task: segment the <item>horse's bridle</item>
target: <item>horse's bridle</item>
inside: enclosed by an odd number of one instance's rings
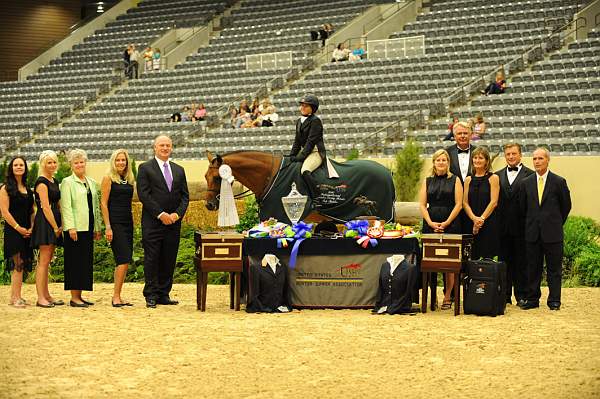
[[[241,199],[252,195],[252,190],[248,189],[241,193],[235,194],[233,199]],[[270,170],[271,170],[267,184],[265,187],[265,190],[272,183],[273,175],[272,171],[274,164],[274,157],[272,157],[272,162]],[[207,189],[207,191],[215,193],[215,197],[219,202],[220,198],[220,190],[212,189]],[[210,169],[219,169],[221,166],[212,166],[212,160],[208,167]],[[263,199],[262,198],[257,198],[258,203]],[[216,159],[219,157],[218,155],[214,158]],[[221,176],[217,177],[221,180]]]

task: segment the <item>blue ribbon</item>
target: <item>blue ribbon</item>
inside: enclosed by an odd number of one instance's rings
[[[296,262],[300,244],[306,239],[306,234],[312,230],[312,224],[307,224],[303,222],[299,222],[291,226],[295,234],[294,237],[295,241],[291,252],[289,263],[289,267],[294,270]]]
[[[355,220],[345,223],[345,227],[349,230],[356,230],[359,236],[363,236],[367,234],[367,231],[369,227],[369,223],[368,220]]]

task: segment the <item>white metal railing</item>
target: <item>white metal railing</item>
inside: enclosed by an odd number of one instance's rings
[[[292,68],[292,51],[284,51],[282,52],[277,52],[258,54],[246,55],[246,70],[251,71],[255,71],[269,69],[275,69]]]
[[[425,37],[422,35],[418,36],[392,39],[372,40],[367,41],[367,57],[371,60],[419,56],[424,55],[425,51]]]

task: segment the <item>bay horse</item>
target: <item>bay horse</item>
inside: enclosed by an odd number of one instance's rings
[[[387,168],[375,162],[366,160],[355,160],[342,163],[332,162],[340,175],[340,179],[329,179],[324,167],[314,172],[317,179],[321,184],[321,195],[316,199],[310,198],[301,220],[313,222],[333,219],[339,221],[346,221],[365,215],[378,217],[387,221],[393,220],[395,193],[391,174]],[[306,187],[300,174],[300,162],[291,163],[280,156],[276,156],[265,152],[240,150],[216,156],[207,150],[209,164],[205,177],[207,183],[206,206],[208,210],[217,210],[219,206],[219,198],[221,179],[219,175],[219,167],[224,164],[230,165],[233,177],[255,195],[258,203],[260,221],[273,217],[282,222],[290,223],[280,199],[289,193],[293,181],[301,193],[307,193]]]

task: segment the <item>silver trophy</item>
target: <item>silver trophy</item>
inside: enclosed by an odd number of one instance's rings
[[[297,189],[295,183],[292,183],[291,190],[288,195],[281,199],[284,209],[289,219],[294,223],[298,223],[304,211],[308,198],[307,196],[300,193]]]

